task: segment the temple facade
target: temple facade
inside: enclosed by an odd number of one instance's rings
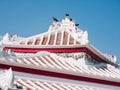
[[[92,45],[89,40],[87,31],[81,30],[75,22],[70,18],[69,14],[66,14],[65,18],[60,22],[55,18],[53,18],[53,22],[50,26],[47,32],[33,36],[25,38],[21,37],[17,35],[11,35],[7,33],[6,34],[3,38],[1,42],[0,59],[0,90],[120,90],[120,70],[118,69],[119,65],[117,62],[117,57],[109,54],[105,54],[101,52]]]

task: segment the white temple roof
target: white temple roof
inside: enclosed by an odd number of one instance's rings
[[[15,82],[18,86],[19,85],[23,86],[23,88],[29,90],[27,89],[32,90],[111,90],[109,89],[99,88],[94,86],[93,88],[93,86],[89,87],[91,86],[79,85],[70,83],[58,82],[46,80],[41,80],[43,79],[39,80],[32,80],[28,78],[17,77],[15,80]]]
[[[54,17],[54,21],[52,25],[50,25],[48,32],[47,32],[30,37],[26,38],[22,38],[17,35],[12,36],[8,34],[5,35],[2,41],[2,46],[3,50],[0,51],[0,69],[7,69],[11,67],[15,72],[21,72],[31,74],[47,76],[52,77],[56,77],[61,79],[65,79],[79,81],[94,83],[110,86],[119,87],[120,85],[120,70],[116,68],[120,65],[117,64],[117,59],[116,57],[109,54],[104,54],[97,49],[91,44],[89,43],[87,31],[80,30],[76,25],[69,17],[68,15],[61,21],[63,22],[58,22]],[[57,81],[47,80],[38,79],[30,78],[24,78],[24,74],[23,76],[16,76],[15,78],[15,82],[16,84],[24,86],[24,90],[44,90],[53,89],[62,90],[60,89],[67,90],[107,90],[105,89],[97,88],[93,86],[91,87],[77,84],[73,84],[66,82],[67,83]],[[66,55],[66,57],[63,56]],[[110,90],[112,89],[107,89]]]
[[[51,49],[60,49],[68,48],[68,49],[72,48],[76,48],[80,49],[80,48],[84,49],[83,52],[86,52],[90,54],[92,51],[92,54],[90,55],[96,54],[92,57],[96,58],[96,60],[100,60],[104,62],[106,62],[117,67],[118,67],[117,60],[118,59],[114,56],[110,55],[106,55],[101,52],[94,47],[90,44],[88,39],[88,35],[87,31],[80,30],[76,25],[69,17],[70,16],[66,16],[65,19],[62,20],[62,22],[59,22],[55,20],[52,25],[50,25],[49,31],[42,34],[39,34],[31,37],[25,38],[21,38],[17,35],[14,35],[12,36],[8,34],[5,35],[2,41],[2,47],[6,50],[8,51],[10,48],[13,52],[30,53],[34,53],[44,50],[42,51],[50,49],[52,50],[49,52],[55,52]],[[58,50],[56,50],[57,53]],[[94,57],[95,56],[97,57]]]
[[[31,55],[26,57],[22,57],[10,58],[7,60],[1,60],[0,63],[1,66],[7,65],[9,67],[13,67],[13,69],[16,68],[23,69],[23,71],[24,73],[24,69],[30,68],[28,69],[38,70],[38,72],[46,71],[46,72],[64,74],[76,76],[81,77],[86,77],[92,79],[104,80],[107,82],[112,82],[110,81],[120,83],[120,70],[119,70],[115,68],[111,69],[103,68],[91,67],[84,66],[78,61],[76,61],[72,59],[66,59],[62,57],[55,55],[57,54],[49,53],[39,53],[41,54]],[[31,71],[27,73],[32,73],[32,71]],[[27,70],[25,71],[26,73],[27,71]]]
[[[73,80],[62,79],[50,77],[42,76],[33,76],[32,74],[22,73],[20,75],[20,71],[18,74],[18,72],[14,72],[15,76],[14,74],[15,77],[12,76],[12,78],[11,87],[7,87],[5,86],[4,88],[0,87],[1,89],[6,90],[10,90],[8,89],[13,90],[119,90],[119,87],[112,86],[108,86],[104,85],[102,88],[101,85],[92,83],[88,83],[88,85],[86,85],[87,83],[85,85],[85,82],[77,82]],[[10,68],[9,70],[5,70],[7,72],[7,76],[13,75],[13,72],[12,74],[8,72],[12,72]],[[3,70],[1,71],[0,70],[0,74],[0,75],[4,75],[4,73],[1,73],[1,72],[5,72]],[[11,80],[11,77],[10,77],[5,80],[5,78],[4,81],[8,80]],[[1,81],[2,79],[3,81],[3,78],[0,77],[0,83]],[[6,85],[9,83],[10,82],[7,82]],[[1,84],[0,85],[1,85],[5,84],[5,83]],[[34,77],[31,77],[32,76]]]

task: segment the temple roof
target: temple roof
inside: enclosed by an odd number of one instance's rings
[[[6,34],[3,38],[2,43],[1,41],[2,48],[0,52],[0,70],[3,69],[7,69],[11,67],[15,73],[16,72],[23,73],[20,77],[20,75],[15,75],[15,81],[16,88],[22,88],[18,86],[21,86],[25,89],[23,90],[52,89],[62,90],[61,89],[67,90],[71,89],[72,90],[102,90],[106,90],[106,89],[88,85],[90,84],[99,85],[103,87],[105,85],[110,87],[114,87],[118,88],[120,85],[120,70],[116,68],[119,67],[116,56],[113,56],[109,54],[105,54],[101,52],[97,49],[90,43],[88,39],[88,35],[87,31],[84,31],[78,28],[78,24],[77,24],[70,18],[68,14],[67,14],[65,18],[60,23],[55,17],[53,22],[50,26],[47,32],[33,36],[25,38],[22,38],[17,35],[12,35]],[[54,81],[51,79],[42,79],[41,76],[43,76],[53,78],[59,78],[59,79],[58,81]],[[84,85],[80,84],[71,83],[72,80],[76,82],[82,82],[88,83]],[[65,79],[68,81],[66,82],[61,82],[59,81],[61,79]],[[32,74],[33,75],[37,75],[41,77],[39,78],[33,77]],[[29,77],[28,73],[32,75],[31,76]],[[111,88],[107,89],[110,90]],[[13,76],[11,79],[12,80]]]
[[[58,52],[85,52],[89,54],[97,60],[108,63],[117,67],[120,66],[117,63],[117,59],[116,57],[109,54],[110,55],[106,55],[101,52],[97,49],[91,44],[90,43],[88,39],[88,35],[87,31],[84,31],[78,28],[78,27],[74,21],[73,22],[67,14],[65,18],[60,22],[54,18],[53,24],[51,24],[47,32],[33,36],[26,38],[22,38],[17,35],[12,35],[14,36],[7,34],[5,35],[2,41],[2,46],[7,52],[10,48],[13,52],[28,53],[36,53],[40,51],[46,51],[55,53]],[[77,50],[74,50],[75,49]]]
[[[76,59],[76,61],[70,58],[65,58],[61,57],[56,54],[47,52],[43,52],[33,55],[29,55],[21,57],[12,57],[5,59],[7,58],[1,58],[0,64],[0,68],[6,68],[11,67],[16,71],[24,72],[29,73],[41,75],[41,74],[47,76],[45,75],[55,77],[66,78],[76,80],[81,80],[89,82],[102,83],[107,84],[114,83],[115,85],[119,85],[120,83],[120,72],[119,70],[115,68],[111,69],[107,68],[101,68],[103,67],[98,68],[93,66],[94,67],[89,67],[85,65],[83,65],[79,60],[77,61]],[[90,79],[92,80],[89,80]],[[93,80],[95,81],[92,81]]]
[[[18,86],[19,85],[23,86],[23,88],[29,90],[27,89],[33,90],[37,89],[42,90],[105,90],[107,89],[100,88],[93,86],[95,87],[91,86],[92,87],[88,86],[82,85],[77,84],[79,85],[70,83],[59,82],[55,81],[57,82],[53,81],[45,80],[40,79],[42,80],[35,80],[28,78],[17,77],[15,80],[15,82]]]
[[[111,85],[109,81],[107,81],[107,83],[103,80],[104,81],[99,81],[99,79],[96,79],[97,84],[90,79],[89,78],[89,82],[83,81],[84,80],[77,81],[70,79],[66,78],[50,77],[48,76],[50,75],[45,76],[39,75],[40,76],[36,75],[23,72],[15,72],[11,71],[11,69],[7,70],[6,69],[4,73],[4,71],[0,69],[0,75],[4,76],[5,79],[3,80],[3,77],[0,77],[0,81],[5,81],[4,82],[4,84],[0,83],[0,88],[6,90],[8,90],[8,88],[11,90],[47,90],[45,89],[50,90],[48,89],[59,90],[63,89],[66,90],[84,90],[82,89],[87,90],[112,90],[110,89],[115,90],[113,89],[118,90],[119,90],[120,83],[116,84],[116,82],[111,82]],[[114,78],[115,80],[115,76],[119,77],[120,75],[120,71],[116,69],[112,70],[113,71],[106,70],[102,72],[105,73],[104,76],[108,76],[110,75],[106,73],[114,73]],[[94,70],[99,71],[96,73],[94,73],[94,78],[95,76],[95,74],[100,73],[100,71],[94,68],[93,70],[91,67],[91,71],[92,70],[95,72]],[[103,78],[107,78],[111,79],[111,77],[105,77]],[[85,70],[85,68],[82,69],[84,69],[83,73]],[[14,70],[15,71],[15,68],[13,68]],[[90,72],[86,71],[87,72],[89,73]],[[43,73],[41,72],[40,72],[38,73]],[[117,75],[118,73],[119,75],[119,76]],[[78,76],[77,79],[79,79]],[[104,83],[99,83],[102,82]],[[9,79],[8,77],[9,75]],[[14,73],[14,76],[13,74]],[[101,74],[102,76],[102,73]],[[91,81],[93,82],[90,82]]]
[[[114,89],[119,90],[119,87],[110,86],[106,87],[101,87],[101,85],[97,85],[96,83],[96,85],[92,83],[90,84],[89,82],[87,86],[85,83],[86,82],[77,82],[73,80],[62,79],[49,77],[45,76],[38,76],[30,74],[17,72],[13,72],[10,68],[9,70],[0,70],[0,75],[4,75],[4,79],[5,77],[6,79],[3,80],[3,77],[1,78],[0,76],[0,81],[4,80],[2,81],[4,81],[3,85],[1,82],[0,85],[0,89],[7,90],[109,90]],[[10,77],[8,79],[8,76],[12,76]],[[14,73],[14,78],[13,76]],[[12,77],[12,82],[11,80]],[[6,84],[5,82],[6,80]],[[32,76],[34,77],[31,77]]]

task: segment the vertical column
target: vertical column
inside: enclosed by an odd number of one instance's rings
[[[36,38],[34,38],[32,45],[35,45]]]
[[[63,45],[64,35],[64,30],[62,30],[61,33],[62,34],[61,39],[60,45]]]
[[[74,45],[76,45],[76,40],[73,36],[74,40]]]
[[[26,46],[29,41],[28,38],[25,43]]]
[[[54,45],[56,45],[57,36],[57,32],[56,31],[55,36]]]
[[[43,40],[44,36],[41,37],[40,45],[42,45]]]
[[[50,41],[51,32],[48,36],[48,39],[46,45],[48,45]]]
[[[70,32],[68,35],[67,45],[69,45],[70,39]]]

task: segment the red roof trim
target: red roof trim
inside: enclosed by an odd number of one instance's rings
[[[48,71],[39,70],[30,68],[22,67],[14,66],[10,65],[0,64],[0,68],[7,69],[11,67],[12,67],[13,71],[17,71],[26,73],[30,73],[40,75],[48,76],[62,78],[75,80],[88,82],[102,84],[115,86],[119,86],[120,88],[120,82],[117,82],[104,80],[92,78],[81,76],[72,75],[60,73]]]
[[[19,48],[9,47],[5,47],[4,50],[7,51],[10,49],[14,52],[25,53],[36,53],[40,51],[46,51],[56,53],[60,53],[69,52],[67,53],[74,52],[84,52],[86,49],[84,47],[80,48]]]
[[[14,52],[25,53],[36,53],[40,51],[46,51],[54,53],[65,53],[78,52],[85,52],[94,58],[99,61],[106,62],[104,60],[94,53],[87,48],[86,47],[82,47],[70,48],[19,48],[9,47],[5,47],[4,50],[7,51],[10,49]]]

